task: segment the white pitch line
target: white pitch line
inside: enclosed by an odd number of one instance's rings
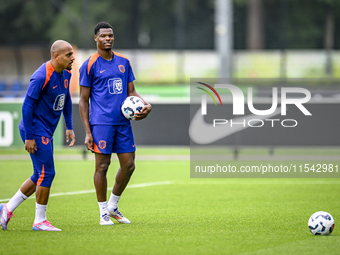
[[[126,188],[128,189],[131,188],[138,188],[154,186],[163,185],[169,185],[175,183],[171,181],[164,181],[162,182],[158,182],[144,183],[128,185]],[[50,197],[54,197],[70,195],[77,195],[82,194],[95,193],[95,189],[91,189],[93,190],[87,190],[71,192],[56,193],[50,194]],[[10,200],[10,198],[5,198],[7,199],[0,199],[0,202],[5,202]],[[32,196],[27,199],[32,199],[36,197],[34,196]],[[106,190],[110,190],[113,188],[109,188]]]
[[[212,185],[219,184],[223,185],[227,184],[244,185],[257,185],[261,184],[266,185],[266,184],[271,185],[275,184],[284,185],[317,185],[336,184],[340,184],[340,181],[317,181],[319,180],[302,182],[296,181],[276,181],[272,182],[268,181],[230,181],[225,182],[221,181],[195,181],[191,180],[187,182],[183,181],[176,181],[178,182],[171,181],[155,182],[135,184],[129,185],[126,187],[127,189],[132,188],[137,188],[153,186],[162,185],[169,185],[174,183],[184,185],[182,184],[199,185]],[[95,189],[87,190],[71,192],[56,193],[50,194],[50,197],[64,196],[69,195],[77,195],[82,194],[95,193]],[[0,202],[5,202],[10,200],[10,197],[5,199],[0,199]],[[32,196],[27,199],[32,199],[36,196]],[[110,190],[113,188],[109,188],[106,190]]]

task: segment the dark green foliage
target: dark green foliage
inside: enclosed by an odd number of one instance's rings
[[[35,0],[12,0],[2,2],[0,6],[0,45],[48,45],[56,39],[65,39],[81,48],[94,48],[93,28],[99,21],[107,21],[114,27],[115,39],[115,48],[136,49],[214,49],[214,0],[183,0],[182,5],[182,16],[179,7],[182,0],[128,0],[130,1],[104,0],[99,1],[89,0],[74,1],[70,0],[47,0],[43,1]],[[265,49],[323,49],[326,19],[327,15],[333,15],[334,23],[334,49],[340,49],[340,33],[336,33],[340,26],[340,1],[330,0],[263,0]],[[247,13],[248,4],[250,0],[234,0],[233,20],[234,30],[234,49],[246,49]],[[178,35],[182,35],[180,39],[178,39]]]

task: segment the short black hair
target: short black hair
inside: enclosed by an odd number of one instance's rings
[[[105,22],[100,22],[95,26],[94,31],[95,36],[101,28],[111,28],[113,31],[113,28],[109,23]]]

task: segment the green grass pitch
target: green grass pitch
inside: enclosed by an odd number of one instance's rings
[[[94,191],[93,178],[94,160],[56,160],[56,175],[51,191],[55,196],[50,197],[47,214],[48,219],[63,232],[32,232],[35,209],[35,199],[28,199],[16,211],[8,226],[8,231],[0,231],[0,254],[243,254],[339,254],[340,246],[340,204],[339,200],[340,190],[340,179],[190,179],[189,167],[191,163],[187,160],[137,160],[135,173],[119,204],[120,209],[125,216],[131,220],[133,224],[125,225],[116,223],[112,226],[99,226],[99,211]],[[23,181],[32,174],[31,160],[2,160],[0,166],[0,201],[9,198],[16,192]],[[309,218],[315,211],[327,211],[332,214],[335,220],[335,231],[329,236],[314,236],[309,232],[307,224]],[[112,187],[118,165],[114,154],[108,177],[108,186]],[[149,150],[145,153],[139,152],[146,155],[175,154],[173,150]],[[63,193],[85,191],[83,194],[65,194]],[[258,164],[266,162],[253,161],[246,164]],[[188,151],[181,150],[179,154],[189,155]],[[241,164],[238,160],[232,164]]]

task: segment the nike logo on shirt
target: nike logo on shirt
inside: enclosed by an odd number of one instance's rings
[[[54,86],[53,87],[54,90],[58,85]]]
[[[102,73],[106,71],[106,69],[101,71],[99,72]]]

